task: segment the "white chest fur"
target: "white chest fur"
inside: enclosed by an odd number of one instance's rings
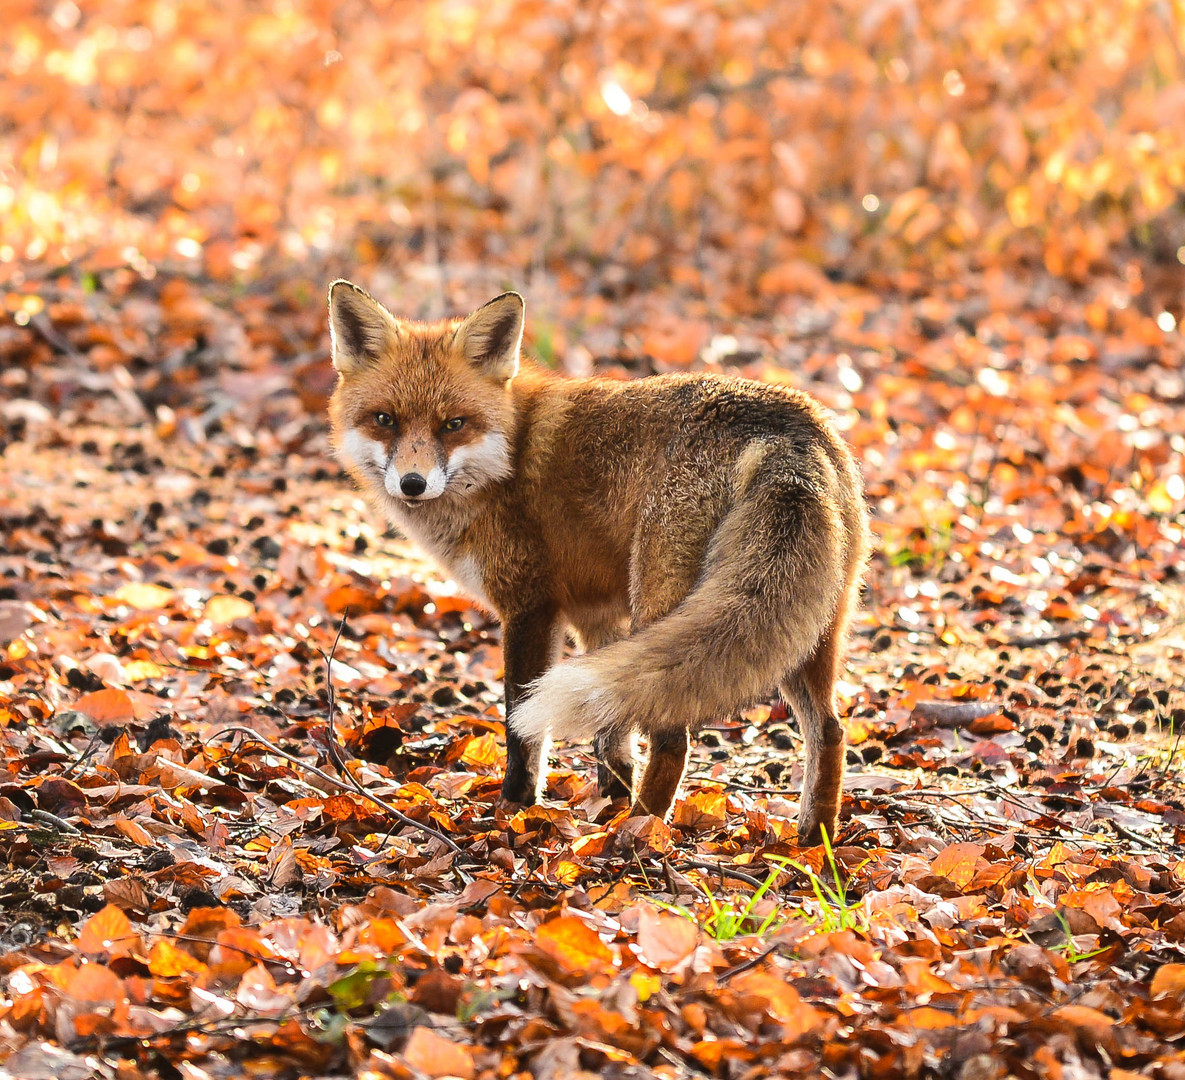
[[[449,570],[454,581],[463,589],[465,593],[478,601],[491,612],[496,610],[486,596],[480,568],[476,560],[471,555],[465,555],[449,564]]]
[[[441,568],[462,590],[492,612],[496,610],[487,597],[479,564],[472,555],[458,553],[455,538],[459,531],[446,525],[437,518],[419,515],[420,507],[410,511],[391,502],[388,511],[393,523],[425,554],[434,560]],[[423,507],[432,514],[436,507]]]

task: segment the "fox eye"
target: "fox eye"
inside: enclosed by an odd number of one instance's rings
[[[386,412],[378,412],[374,418],[376,423],[381,427],[389,428],[394,427],[395,421],[392,415]]]
[[[455,432],[461,429],[465,423],[465,418],[461,417],[456,417],[446,421],[444,425],[444,430],[448,432]]]

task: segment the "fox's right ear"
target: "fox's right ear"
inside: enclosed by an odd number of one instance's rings
[[[399,335],[398,322],[385,307],[356,285],[343,279],[334,281],[330,286],[328,300],[332,358],[334,366],[340,374],[350,374],[382,358]]]

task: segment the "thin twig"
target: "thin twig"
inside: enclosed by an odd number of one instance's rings
[[[1146,853],[1159,853],[1163,851],[1163,843],[1151,838],[1142,835],[1126,827],[1113,818],[1101,817],[1096,820],[1107,821],[1114,831],[1124,838],[1141,847]],[[1171,848],[1176,848],[1179,846],[1170,843]]]
[[[98,727],[87,744],[70,765],[62,774],[63,778],[68,779],[81,767],[94,752],[101,735],[102,729]]]
[[[55,829],[67,835],[79,836],[83,834],[81,830],[52,813],[38,809],[32,809],[24,812],[33,822],[39,823],[44,827]]]
[[[1034,648],[1049,644],[1060,644],[1080,640],[1088,640],[1091,636],[1090,631],[1083,629],[1076,629],[1046,635],[1032,636],[1000,641],[1001,647],[1018,648]]]
[[[281,749],[269,740],[243,725],[230,725],[211,735],[212,740],[230,734],[241,734],[247,736],[250,742],[256,743],[295,766],[339,790],[357,793],[409,826],[426,833],[439,840],[459,855],[464,851],[452,840],[432,827],[409,817],[360,786],[352,786],[297,757]]]
[[[717,984],[721,984],[734,977],[757,966],[772,954],[776,952],[782,947],[779,943],[768,947],[755,956],[728,969],[716,977]]]
[[[1165,758],[1164,766],[1160,772],[1162,781],[1167,775],[1177,754],[1178,749],[1185,734],[1185,728],[1177,731],[1174,742],[1171,749]]]
[[[28,325],[34,330],[55,350],[73,360],[88,363],[87,358],[66,338],[60,333],[47,316],[39,314],[30,318]]]
[[[331,650],[327,655],[323,653],[326,666],[326,683],[328,704],[327,721],[327,744],[330,758],[335,767],[355,792],[381,806],[403,823],[422,830],[441,840],[458,855],[464,850],[444,834],[411,818],[369,793],[347,767],[335,727],[336,695],[332,673],[332,664],[348,615],[348,608],[340,620]],[[467,885],[470,879],[460,868],[455,868]]]
[[[846,792],[854,799],[873,801],[893,801],[900,798],[929,797],[954,800],[959,797],[982,794],[997,791],[994,785],[966,789],[914,788],[903,787],[889,792],[866,792],[858,791]]]
[[[721,863],[687,859],[675,868],[682,872],[685,867],[709,871],[738,880],[757,888],[761,888],[765,886],[764,882],[750,875],[730,868]]]

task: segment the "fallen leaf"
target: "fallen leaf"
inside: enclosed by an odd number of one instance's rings
[[[1179,963],[1166,963],[1157,968],[1152,978],[1150,988],[1150,996],[1154,999],[1182,995],[1185,991],[1185,964]]]
[[[255,615],[255,605],[242,597],[231,595],[215,595],[206,602],[202,614],[202,618],[218,626],[229,624],[237,619],[248,619]]]
[[[673,971],[692,954],[701,941],[701,932],[692,920],[681,916],[663,912],[649,905],[641,905],[638,910],[637,954],[643,964],[658,971],[669,972]]]
[[[554,960],[566,971],[577,974],[596,971],[613,963],[613,953],[585,920],[572,916],[562,916],[544,923],[536,930],[533,939],[535,945]]]
[[[142,951],[142,944],[139,936],[132,926],[126,914],[113,904],[107,904],[83,924],[76,941],[77,948],[84,954],[112,958],[131,955]]]
[[[428,1077],[437,1078],[456,1077],[462,1080],[473,1080],[476,1074],[472,1053],[469,1048],[437,1034],[428,1027],[420,1025],[414,1028],[402,1055],[408,1064]]]
[[[136,718],[135,706],[128,692],[118,689],[104,689],[85,694],[76,701],[75,708],[97,724],[103,725],[130,722]]]

